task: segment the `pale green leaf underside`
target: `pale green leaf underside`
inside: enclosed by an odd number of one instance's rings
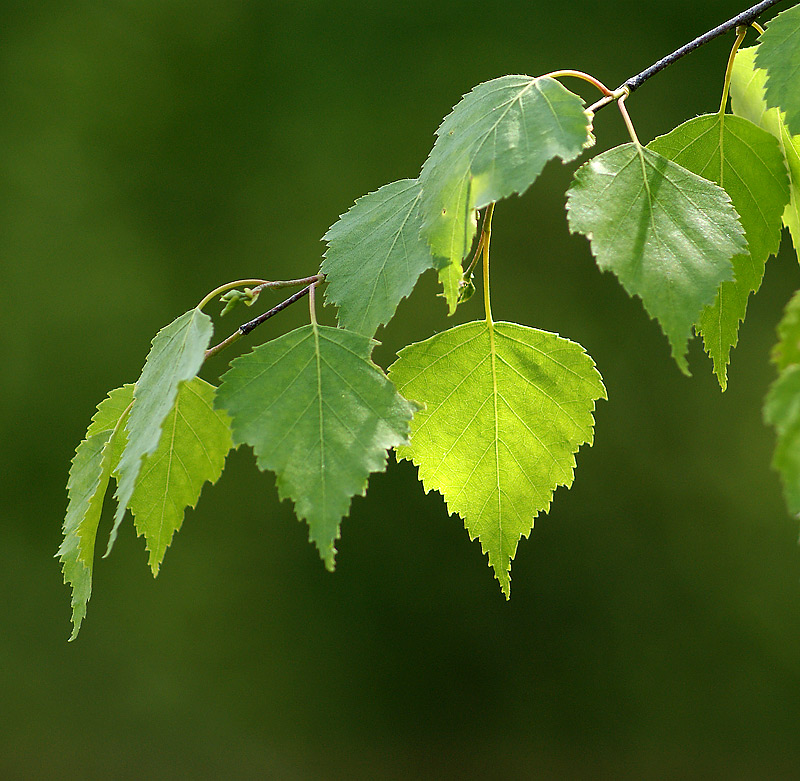
[[[118,504],[106,556],[113,545],[119,525],[132,496],[144,458],[157,448],[162,432],[162,425],[168,413],[173,407],[180,383],[194,378],[201,367],[213,330],[211,319],[197,308],[187,312],[162,329],[154,338],[141,375],[135,386],[133,407],[126,426],[127,443],[118,467],[119,479],[116,494]]]
[[[778,108],[785,113],[785,119],[788,130],[792,135],[800,135],[800,4],[779,14],[768,22],[756,55],[755,63],[758,68],[766,70],[765,102],[769,108]]]
[[[792,365],[800,364],[800,291],[797,291],[787,305],[782,318],[777,328],[779,340],[772,350],[771,359],[781,371]]]
[[[733,112],[737,115],[750,120],[772,134],[778,141],[788,168],[790,188],[790,199],[783,215],[783,222],[789,229],[796,251],[800,258],[800,135],[791,136],[778,109],[767,109],[764,97],[765,71],[755,68],[755,59],[758,46],[738,50],[734,63],[731,84],[731,102]]]
[[[776,449],[773,458],[773,467],[780,473],[784,487],[784,493],[789,511],[795,515],[800,514],[800,365],[793,365],[783,371],[770,389],[765,401],[764,414],[766,422],[775,427],[777,435]]]
[[[406,179],[389,184],[357,200],[354,206],[331,227],[322,239],[329,244],[321,270],[326,276],[326,302],[335,304],[339,308],[337,317],[341,327],[371,338],[379,326],[390,321],[400,301],[410,294],[419,276],[434,265],[429,246],[420,235],[421,223],[419,204],[421,193],[419,181]]]
[[[600,270],[612,270],[629,294],[640,296],[647,313],[658,320],[672,347],[672,354],[682,371],[688,373],[685,354],[692,328],[704,308],[713,303],[720,285],[733,277],[731,258],[747,251],[743,231],[729,197],[724,190],[649,149],[628,143],[597,156],[580,168],[568,193],[568,218],[571,230],[588,236]]]
[[[748,120],[739,117],[715,114],[695,118],[651,142],[648,147],[692,172],[721,186],[726,190],[740,218],[747,242],[749,252],[735,255],[732,260],[735,278],[722,284],[713,303],[703,310],[696,327],[703,338],[706,350],[713,360],[716,373],[723,391],[727,384],[727,369],[731,350],[737,343],[740,322],[745,319],[749,295],[758,291],[763,278],[766,260],[779,249],[781,238],[781,218],[789,198],[788,183],[784,158],[777,140],[771,135]]]
[[[505,595],[510,595],[510,568],[520,537],[529,535],[537,513],[548,510],[556,486],[572,484],[575,463],[574,454],[583,443],[592,443],[594,400],[606,397],[602,380],[591,359],[580,346],[554,334],[509,323],[472,322],[402,349],[388,373],[403,395],[426,405],[413,419],[410,445],[398,448],[397,456],[414,461],[426,491],[437,490],[445,497],[449,511],[462,517],[471,539],[478,537]]]
[[[437,139],[421,173],[423,234],[435,257],[442,259],[440,277],[451,314],[455,311],[462,274],[461,262],[469,250],[476,230],[475,210],[516,193],[522,193],[533,183],[549,160],[559,156],[565,163],[578,156],[590,139],[590,122],[580,98],[549,77],[532,78],[513,74],[478,85],[459,102],[437,130]]]
[[[133,385],[127,385],[111,392],[100,404],[87,431],[86,438],[78,447],[71,466],[68,483],[68,505],[63,528],[64,536],[58,555],[63,565],[64,579],[72,588],[72,640],[78,635],[91,593],[95,539],[109,478],[119,459],[120,449],[118,442],[124,435],[121,419],[128,409],[133,397]]]
[[[293,499],[298,517],[308,522],[310,540],[315,543],[327,567],[333,569],[340,519],[349,512],[352,496],[365,494],[369,473],[385,470],[388,449],[407,442],[410,423],[416,407],[401,397],[383,373],[369,360],[374,342],[367,337],[336,328],[308,325],[260,346],[252,352],[233,361],[218,390],[217,405],[231,414],[234,443],[252,445],[260,468],[275,471],[280,497]]]
[[[164,419],[161,438],[155,451],[145,457],[129,504],[139,536],[144,536],[149,554],[149,564],[155,576],[175,532],[180,529],[186,507],[195,507],[205,482],[215,483],[223,471],[226,456],[232,445],[230,420],[224,411],[214,409],[215,388],[198,377],[190,381],[181,383],[173,406]]]

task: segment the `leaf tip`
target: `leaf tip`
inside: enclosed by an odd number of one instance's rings
[[[71,618],[72,628],[68,642],[74,641],[77,637],[80,631],[84,619],[86,615],[89,596],[84,599],[76,598],[73,592],[72,614]]]
[[[501,578],[499,574],[497,576],[500,585],[501,591],[507,603],[510,599],[511,589],[510,579],[510,575],[507,570],[504,574],[505,577]]]
[[[687,355],[688,349],[688,339],[679,343],[674,343],[670,337],[672,356],[682,374],[687,377],[692,377],[691,373],[688,367]]]

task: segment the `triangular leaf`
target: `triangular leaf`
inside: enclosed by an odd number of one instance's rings
[[[186,507],[195,507],[205,481],[214,484],[222,473],[226,456],[232,445],[230,420],[224,411],[214,410],[215,388],[198,377],[188,382],[181,383],[175,402],[163,422],[163,434],[155,451],[145,457],[129,504],[138,534],[145,537],[147,549],[150,553],[149,563],[154,575],[158,574],[160,564],[175,532],[180,529]]]
[[[121,458],[118,470],[119,475],[116,495],[118,504],[106,554],[110,551],[116,538],[117,531],[134,490],[143,459],[157,448],[161,436],[164,419],[173,407],[180,383],[194,378],[201,367],[213,330],[211,319],[199,309],[195,308],[185,313],[160,331],[154,338],[141,375],[135,386],[133,407],[126,426],[127,444]]]
[[[121,449],[118,442],[124,438],[122,419],[127,413],[133,398],[133,385],[126,385],[109,393],[108,397],[99,405],[86,434],[86,439],[80,443],[73,459],[68,482],[68,505],[63,528],[64,538],[57,554],[63,564],[64,580],[72,586],[72,641],[78,635],[91,593],[95,539],[110,475],[118,462]]]
[[[565,163],[578,156],[590,138],[590,121],[581,99],[552,78],[511,75],[480,84],[462,98],[438,129],[436,142],[421,171],[423,232],[435,257],[443,259],[440,276],[451,315],[456,309],[462,273],[461,262],[469,250],[476,230],[475,210],[515,193],[522,193],[533,183],[549,160],[559,156]]]
[[[401,350],[389,373],[401,393],[427,405],[414,418],[410,445],[397,449],[398,458],[406,458],[417,464],[426,491],[437,490],[445,497],[449,511],[462,517],[471,539],[478,537],[506,597],[510,595],[510,568],[520,537],[528,537],[537,514],[548,509],[556,486],[572,484],[576,450],[584,443],[592,443],[594,401],[607,396],[593,361],[580,346],[558,335],[510,323],[473,322],[457,327]]]
[[[735,279],[723,283],[714,302],[703,310],[696,328],[703,337],[706,350],[713,360],[716,373],[723,391],[727,384],[727,368],[731,349],[738,341],[739,324],[745,319],[749,295],[760,288],[767,258],[778,251],[781,239],[781,218],[789,198],[787,173],[783,155],[776,138],[746,119],[722,114],[696,117],[651,142],[648,147],[692,172],[722,186],[728,194],[742,222],[749,252],[732,257]]]
[[[765,71],[755,68],[755,59],[758,46],[738,50],[733,67],[731,85],[731,103],[733,112],[737,115],[750,120],[775,136],[784,155],[788,170],[790,186],[790,199],[783,215],[783,222],[789,229],[796,251],[800,258],[800,135],[791,136],[778,109],[767,109],[764,97]]]
[[[410,294],[420,274],[434,265],[429,246],[420,235],[421,223],[419,204],[421,192],[418,180],[407,179],[389,184],[357,200],[354,206],[331,227],[323,238],[329,244],[321,270],[327,281],[325,300],[339,307],[338,320],[341,327],[371,338],[379,326],[390,321],[400,300]]]
[[[756,67],[767,70],[765,95],[766,103],[769,108],[779,108],[781,112],[785,112],[785,119],[788,130],[792,135],[800,135],[800,4],[777,15],[767,23],[766,30],[762,36],[755,61]]]
[[[327,568],[333,570],[340,520],[348,513],[353,495],[364,495],[370,473],[385,470],[388,449],[407,442],[410,422],[416,407],[398,395],[393,385],[369,358],[375,342],[363,336],[339,329],[312,324],[295,330],[261,346],[232,362],[231,369],[223,375],[216,404],[231,415],[235,445],[246,443],[253,447],[259,468],[276,472],[279,495],[293,499],[298,517],[309,522],[309,539],[315,543]]]
[[[580,168],[568,193],[567,209],[570,229],[588,236],[600,270],[612,270],[629,294],[640,296],[647,312],[658,320],[672,347],[672,354],[682,371],[688,374],[685,354],[692,328],[704,308],[713,302],[721,283],[734,277],[730,258],[747,251],[742,228],[729,197],[724,190],[649,149],[628,143],[597,156]]]

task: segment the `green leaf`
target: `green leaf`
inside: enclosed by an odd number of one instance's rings
[[[770,389],[765,400],[764,413],[765,421],[775,427],[777,435],[776,449],[773,458],[773,467],[781,474],[786,502],[790,512],[796,515],[800,514],[800,291],[797,291],[787,305],[782,319],[777,328],[779,339],[772,352],[772,359],[781,372]]]
[[[765,402],[764,413],[765,421],[776,429],[777,442],[772,465],[780,473],[784,487],[785,498],[790,512],[796,515],[800,513],[800,365],[793,365],[783,371],[770,389]]]
[[[385,375],[369,359],[375,342],[367,337],[340,329],[312,324],[295,330],[234,360],[218,391],[217,405],[227,411],[232,419],[234,445],[246,443],[253,447],[259,468],[275,471],[280,498],[292,498],[298,517],[309,522],[309,540],[315,543],[329,571],[333,569],[341,518],[348,514],[353,495],[364,495],[370,473],[385,470],[388,449],[407,442],[410,421],[417,406],[400,397]]]
[[[475,210],[515,193],[521,194],[533,183],[549,160],[559,156],[565,163],[578,156],[590,139],[590,120],[583,108],[583,101],[552,78],[512,75],[479,84],[459,102],[437,130],[437,139],[420,175],[422,189],[421,210],[424,222],[422,232],[434,255],[443,260],[439,273],[451,315],[456,309],[462,273],[461,262],[469,250],[476,230]]]
[[[628,143],[597,156],[580,168],[568,193],[568,218],[571,230],[588,236],[600,270],[612,270],[630,295],[638,295],[650,316],[658,319],[671,344],[673,356],[681,370],[687,374],[686,353],[689,336],[703,309],[714,301],[721,283],[733,277],[731,258],[747,251],[742,228],[729,197],[724,190],[649,149]]]
[[[797,291],[787,305],[782,319],[777,328],[779,339],[778,343],[773,347],[771,359],[781,371],[793,365],[800,364],[800,291]]]
[[[175,403],[180,383],[194,378],[201,367],[213,330],[211,318],[195,307],[162,329],[154,338],[141,375],[135,386],[133,406],[126,426],[127,444],[121,458],[118,470],[119,476],[116,494],[118,504],[106,554],[110,552],[116,538],[117,531],[134,490],[143,459],[157,449],[162,432],[162,424]]]
[[[401,299],[410,294],[419,276],[434,264],[427,242],[420,237],[421,221],[419,207],[421,192],[418,180],[407,179],[389,184],[357,200],[354,206],[331,227],[322,239],[329,244],[321,270],[327,280],[326,301],[339,307],[338,320],[341,327],[371,338],[379,326],[390,321]]]
[[[510,596],[510,568],[520,537],[529,535],[537,514],[548,509],[557,485],[571,486],[575,464],[574,454],[583,443],[592,443],[594,401],[607,396],[600,375],[582,347],[558,335],[510,323],[473,322],[457,327],[402,349],[388,372],[402,394],[427,405],[413,419],[410,445],[398,449],[397,456],[417,463],[425,491],[437,490],[445,497],[449,511],[461,516],[471,539],[478,537],[506,597]]]
[[[72,462],[68,483],[68,505],[63,527],[64,539],[57,554],[63,564],[64,580],[72,586],[72,617],[73,629],[70,641],[77,637],[91,593],[95,539],[110,475],[118,462],[124,433],[121,421],[127,413],[133,398],[133,385],[126,385],[111,392],[98,407],[86,434],[86,439],[79,444]]]
[[[750,120],[775,136],[783,153],[788,170],[790,187],[790,199],[783,215],[783,222],[789,229],[798,257],[800,257],[800,135],[791,136],[778,109],[768,109],[764,100],[765,71],[755,68],[755,59],[758,46],[738,50],[734,63],[731,84],[731,102],[733,112],[737,115]]]
[[[149,563],[155,577],[175,531],[180,529],[186,507],[195,507],[205,482],[215,483],[223,471],[226,456],[232,445],[230,420],[225,412],[214,409],[215,388],[198,377],[180,384],[175,402],[163,422],[161,438],[155,451],[145,457],[129,504],[139,536],[144,536],[150,556]]]
[[[800,4],[782,12],[768,22],[756,55],[755,66],[766,71],[765,99],[768,108],[778,108],[785,113],[785,119],[788,130],[792,135],[800,135]]]
[[[724,187],[740,217],[749,251],[732,258],[735,279],[721,284],[715,302],[703,310],[696,328],[703,338],[706,350],[712,358],[720,386],[725,390],[731,349],[738,341],[739,324],[745,319],[749,295],[760,288],[767,258],[778,251],[781,239],[781,218],[789,198],[788,183],[784,158],[777,139],[745,118],[721,114],[696,117],[651,142],[648,147],[692,172]]]

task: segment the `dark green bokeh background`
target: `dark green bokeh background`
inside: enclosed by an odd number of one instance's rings
[[[136,379],[154,332],[220,283],[243,276],[287,277],[314,273],[322,250],[318,237],[357,196],[419,170],[441,116],[475,83],[504,74],[582,67],[613,85],[745,6],[736,0],[596,3],[368,2],[153,0],[61,3],[6,0],[0,13],[0,241],[3,281],[0,620],[0,778],[698,777],[792,777],[800,753],[800,564],[797,523],[787,516],[770,462],[774,434],[761,423],[761,400],[775,373],[767,360],[776,322],[800,275],[788,240],[769,269],[733,356],[729,391],[722,396],[697,343],[691,349],[692,380],[680,376],[661,332],[611,276],[598,274],[583,238],[568,235],[562,203],[572,170],[552,163],[532,191],[497,208],[493,243],[494,315],[559,332],[582,343],[598,362],[610,396],[597,410],[596,445],[580,452],[574,489],[560,491],[513,563],[513,599],[504,602],[483,556],[436,494],[425,496],[407,462],[376,475],[344,524],[336,575],[326,573],[289,503],[278,504],[272,477],[257,472],[249,449],[231,455],[224,477],[187,516],[156,582],[149,574],[143,544],[126,522],[112,556],[96,564],[94,593],[79,641],[68,645],[69,594],[53,556],[59,542],[69,461],[96,404],[109,389]],[[629,103],[642,139],[717,106],[729,41],[717,41],[649,82]],[[450,325],[429,275],[381,338],[375,358],[385,367],[399,347]],[[610,109],[596,118],[600,149],[625,140],[621,119]],[[302,322],[308,311],[300,305],[256,332],[260,342]],[[481,316],[479,295],[454,320]],[[225,362],[215,358],[204,375],[213,382]]]

